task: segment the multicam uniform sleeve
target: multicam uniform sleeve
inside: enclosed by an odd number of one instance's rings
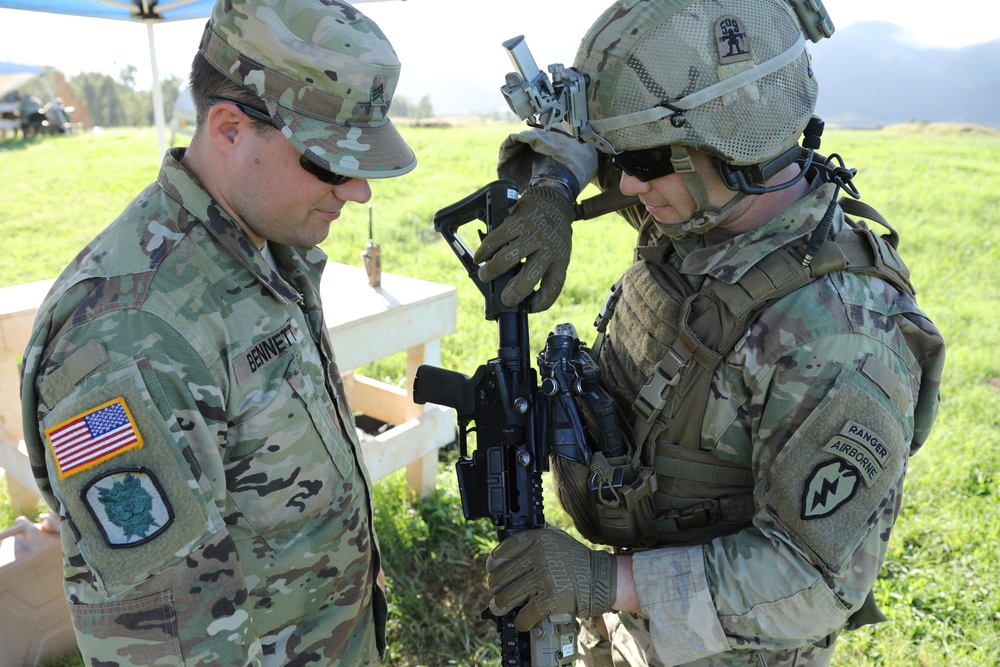
[[[41,440],[51,489],[63,521],[66,589],[79,646],[86,662],[121,666],[206,664],[236,666],[261,664],[261,646],[252,629],[246,583],[234,543],[221,516],[226,486],[219,447],[226,431],[223,387],[191,344],[167,322],[142,311],[116,311],[71,329],[58,340],[36,375]]]
[[[673,665],[728,651],[779,651],[819,643],[842,629],[866,600],[884,560],[888,538],[900,509],[902,488],[914,427],[914,408],[921,384],[921,364],[912,351],[921,347],[907,337],[906,298],[879,300],[878,292],[893,293],[877,280],[874,292],[861,287],[865,279],[840,273],[787,297],[763,315],[715,376],[716,402],[710,404],[702,435],[721,457],[746,461],[756,472],[756,515],[750,528],[701,546],[662,549],[637,554],[632,561],[638,592],[657,654]]]

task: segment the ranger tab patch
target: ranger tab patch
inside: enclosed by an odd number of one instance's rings
[[[97,465],[126,451],[142,447],[143,439],[124,398],[119,397],[79,414],[45,431],[57,465],[59,479],[63,479]]]
[[[850,419],[837,435],[826,444],[824,451],[834,454],[856,466],[861,474],[861,478],[867,486],[871,487],[883,470],[889,459],[890,453],[880,437],[870,429]]]
[[[113,548],[130,547],[145,543],[164,531],[173,521],[174,515],[170,504],[152,473],[145,469],[137,467],[113,470],[91,481],[81,492],[82,499],[101,530],[108,545]]]

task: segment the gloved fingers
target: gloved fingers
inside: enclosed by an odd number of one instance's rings
[[[513,607],[501,607],[496,604],[495,600],[491,599],[489,604],[489,608],[492,613],[498,617],[503,616],[512,611]]]
[[[539,587],[534,577],[530,576],[515,577],[507,584],[499,586],[490,586],[489,591],[492,599],[496,606],[502,608],[514,608],[526,603],[530,599],[538,593]]]
[[[503,560],[508,561],[518,557],[532,547],[539,537],[544,529],[531,529],[522,531],[510,536],[506,537],[498,546],[494,548],[487,560],[487,572],[496,567],[491,568],[491,561]]]
[[[473,254],[473,260],[478,264],[491,258],[496,253],[507,245],[514,244],[525,233],[525,221],[517,214],[518,204],[515,204],[510,210],[506,219],[495,229],[486,234]]]
[[[495,252],[509,243],[512,237],[521,233],[521,229],[514,230],[515,225],[508,225],[509,219],[503,224],[486,234],[482,239],[478,248],[474,251],[473,258],[476,263],[480,263],[493,256]]]
[[[529,312],[535,313],[545,311],[554,304],[564,285],[566,274],[566,265],[560,266],[552,265],[544,274],[537,292],[532,296],[529,307]],[[506,304],[506,297],[503,302]]]
[[[511,558],[496,559],[488,567],[486,584],[491,596],[501,590],[515,585],[521,579],[536,579],[537,562],[530,551]]]
[[[516,629],[521,632],[526,632],[543,620],[548,614],[542,612],[539,606],[533,600],[519,610],[514,619],[514,624]],[[498,617],[504,616],[512,611],[517,605],[503,606],[499,606],[495,600],[491,600],[489,607],[491,612]]]
[[[519,610],[514,620],[514,624],[516,629],[521,632],[527,632],[545,618],[550,615],[551,611],[545,611],[538,605],[536,600],[532,600]]]
[[[515,266],[528,254],[527,250],[523,244],[510,244],[500,250],[495,254],[479,268],[478,273],[480,280],[486,281],[493,280],[502,275]]]
[[[530,566],[530,562],[526,562],[522,557],[511,560],[506,559],[501,562],[495,562],[492,570],[488,571],[487,578],[487,587],[491,595],[508,586],[518,579],[528,574],[527,570]]]
[[[531,294],[536,284],[541,281],[549,262],[532,256],[527,259],[518,272],[506,285],[501,295],[502,302],[509,307],[514,307]]]

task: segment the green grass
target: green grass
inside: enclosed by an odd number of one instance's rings
[[[995,315],[1000,309],[1000,137],[993,133],[939,132],[936,125],[908,131],[827,131],[823,150],[839,152],[858,172],[856,183],[866,200],[890,220],[902,236],[901,250],[913,274],[920,303],[941,329],[949,345],[940,416],[929,442],[911,461],[902,514],[890,541],[888,558],[876,588],[876,597],[890,622],[849,634],[841,643],[833,663],[839,667],[977,667],[1000,665],[1000,420],[1000,330]],[[391,606],[389,666],[498,664],[496,634],[478,615],[483,605],[482,564],[493,542],[491,527],[463,521],[453,475],[454,452],[442,452],[438,494],[429,499],[411,503],[400,472],[376,484],[376,525],[385,554]],[[0,143],[0,234],[0,286],[51,278],[152,178],[158,168],[153,130],[112,130],[99,137],[88,135]],[[498,143],[515,125],[494,124],[477,127],[401,128],[421,162],[407,178],[373,182],[375,237],[381,245],[385,271],[458,286],[458,332],[443,340],[441,365],[468,373],[496,353],[496,325],[483,321],[483,300],[447,246],[433,233],[432,214],[493,179]],[[532,349],[538,350],[555,323],[573,321],[584,338],[592,338],[592,321],[610,286],[630,261],[633,234],[623,222],[610,217],[575,224],[573,260],[563,296],[553,310],[531,317]],[[368,210],[349,206],[323,246],[333,260],[356,265],[368,234]],[[361,370],[367,375],[402,384],[406,359],[399,353]],[[566,519],[551,499],[546,516],[564,524]],[[4,499],[0,496],[0,526],[14,519],[3,513]]]

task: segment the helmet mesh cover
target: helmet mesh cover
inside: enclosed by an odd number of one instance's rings
[[[606,118],[654,108],[661,102],[677,100],[780,55],[795,44],[800,36],[799,25],[786,7],[774,0],[699,0],[677,11],[636,41],[630,53],[614,54],[625,59],[622,67],[607,68],[604,72],[617,80],[601,82],[590,101],[592,117]],[[689,145],[736,165],[757,164],[777,155],[796,143],[815,106],[818,87],[810,72],[808,55],[804,50],[791,63],[735,91],[684,112],[687,122],[678,129],[667,118],[608,132],[605,136],[618,151],[672,144]],[[737,18],[747,37],[741,48],[749,49],[750,59],[720,66],[719,51],[730,48],[716,35],[717,20],[729,16]]]

